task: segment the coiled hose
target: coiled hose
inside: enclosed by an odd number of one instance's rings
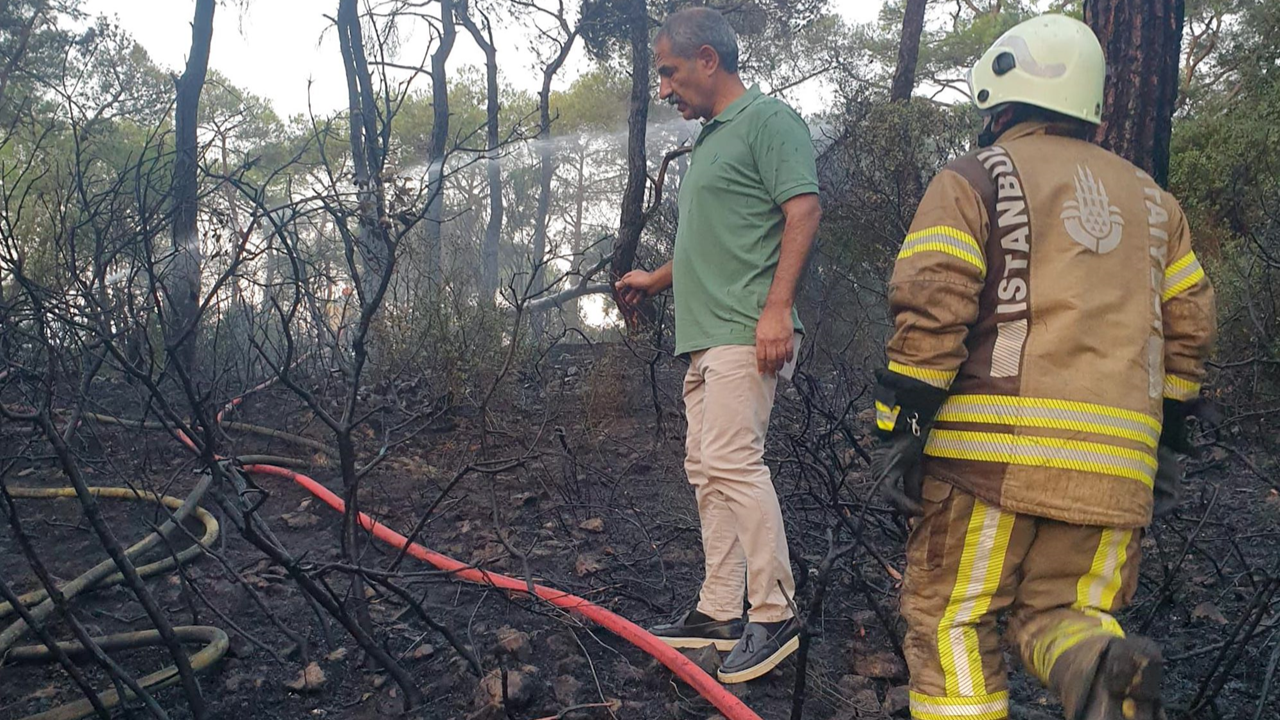
[[[632,644],[662,663],[719,710],[727,720],[760,720],[758,715],[693,662],[636,624],[583,598],[562,591],[471,567],[454,559],[408,541],[406,537],[360,512],[358,522],[377,538],[421,560],[461,580],[526,594],[531,587],[537,596],[547,602],[597,624]],[[339,497],[309,477],[277,465],[251,464],[244,467],[247,472],[292,480],[338,512],[345,512],[345,504]],[[174,628],[188,631],[184,637],[213,637],[205,649],[191,657],[193,671],[205,670],[226,652],[227,636],[215,627]],[[210,543],[217,533],[217,524],[207,512],[194,507],[210,482],[207,476],[188,499],[191,508],[173,498],[160,498],[167,507],[182,506],[173,516],[179,523],[182,519],[181,508],[194,509],[206,526],[206,538]],[[93,712],[90,704],[84,699],[23,720],[77,720]],[[128,499],[151,499],[121,488],[92,488],[103,497],[120,497]],[[171,667],[143,679],[159,683],[156,688],[176,682],[176,669]],[[50,491],[21,489],[14,491],[14,497],[51,497],[47,495],[24,495],[18,493],[57,493],[53,497],[75,496],[72,488]],[[42,661],[52,660],[53,656],[46,648],[21,648]],[[248,392],[227,404],[216,419],[221,425],[225,413],[241,403]],[[132,633],[128,635],[94,639],[102,643],[125,637],[130,642],[150,633]],[[145,543],[155,544],[160,538],[154,534],[129,550],[131,556]],[[174,566],[159,567],[172,559],[146,566],[152,575]],[[190,450],[195,450],[194,443],[179,430],[178,437]],[[105,705],[110,698],[113,706],[120,701],[113,692],[101,696]],[[5,651],[4,634],[0,634],[0,656]],[[80,590],[104,585],[86,582]],[[119,582],[121,578],[117,574],[107,579]],[[0,617],[5,617],[4,606],[0,606]],[[95,572],[97,567],[71,584]],[[201,551],[193,546],[187,550]]]
[[[131,559],[153,548],[178,530],[178,524],[193,513],[205,530],[198,542],[161,560],[137,567],[138,576],[145,578],[166,572],[201,555],[218,538],[219,526],[214,516],[197,506],[212,478],[205,475],[186,500],[118,487],[90,487],[90,492],[98,498],[156,502],[174,511],[173,516],[152,533],[125,551]],[[183,644],[203,643],[204,647],[189,658],[193,671],[200,672],[213,666],[227,651],[229,639],[223,629],[207,626],[182,626],[173,628],[178,639]],[[9,661],[50,663],[56,660],[55,654],[43,645],[12,647],[29,628],[24,620],[18,620],[0,633],[0,656]],[[62,587],[59,592],[69,600],[84,592],[120,584],[123,578],[109,558]],[[163,645],[158,631],[152,630],[91,638],[104,652]],[[81,699],[28,717],[23,720],[78,720],[94,713],[89,699]],[[46,617],[56,608],[45,590],[19,596],[19,601],[37,622]],[[41,489],[37,488],[10,488],[9,493],[15,499],[64,499],[77,497],[74,488]],[[138,680],[138,685],[149,692],[175,684],[179,680],[176,667],[169,666]],[[70,657],[87,655],[89,651],[78,642],[59,643],[60,649]],[[116,690],[99,693],[100,702],[108,709],[118,706],[122,700]],[[16,609],[8,602],[0,605],[0,620],[15,613]],[[134,692],[126,691],[125,701],[134,699]]]

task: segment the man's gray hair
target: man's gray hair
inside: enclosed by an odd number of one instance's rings
[[[702,46],[710,46],[718,54],[721,66],[730,74],[738,73],[739,50],[735,31],[721,13],[711,8],[699,7],[685,9],[668,16],[658,31],[655,41],[666,38],[670,44],[673,54],[682,58],[692,58]]]

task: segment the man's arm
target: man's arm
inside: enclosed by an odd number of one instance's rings
[[[758,371],[763,374],[778,372],[791,358],[794,348],[793,308],[797,286],[820,221],[821,211],[818,194],[819,187],[814,149],[809,129],[801,117],[788,107],[782,107],[763,119],[752,141],[752,150],[763,187],[783,212],[785,220],[779,259],[755,332]]]
[[[1216,337],[1216,312],[1214,291],[1191,246],[1191,235],[1185,216],[1176,202],[1170,199],[1164,207],[1173,206],[1169,253],[1161,295],[1164,342],[1164,423],[1160,443],[1180,452],[1188,452],[1192,449],[1186,436],[1185,419],[1198,396],[1206,373],[1206,364]]]
[[[756,344],[758,369],[760,373],[778,372],[794,353],[792,314],[798,282],[803,271],[821,219],[821,208],[818,195],[810,193],[793,197],[780,205],[785,218],[779,261],[756,330]]]
[[[886,349],[888,367],[877,370],[874,392],[876,446],[872,453],[872,474],[885,498],[902,513],[915,516],[922,512],[922,458],[933,420],[948,396],[951,385],[967,355],[965,342],[971,325],[976,321],[986,276],[985,244],[989,227],[982,196],[966,179],[952,169],[944,169],[932,180],[918,208],[895,263],[887,294],[895,329]]]
[[[635,305],[644,299],[662,292],[670,288],[673,284],[672,271],[672,261],[669,261],[659,268],[651,272],[640,270],[634,270],[629,272],[616,282],[615,286],[621,300],[628,305]]]

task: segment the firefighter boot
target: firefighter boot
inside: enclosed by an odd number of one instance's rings
[[[1094,637],[1081,642],[1065,652],[1054,664],[1049,677],[1049,685],[1058,694],[1067,720],[1166,720],[1161,706],[1160,690],[1163,672],[1163,658],[1157,645],[1146,638]]]

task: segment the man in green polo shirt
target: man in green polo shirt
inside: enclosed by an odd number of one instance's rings
[[[807,125],[791,108],[753,87],[747,90],[738,75],[738,47],[734,31],[717,11],[699,7],[671,15],[655,37],[654,58],[660,78],[660,97],[677,107],[685,118],[705,120],[679,191],[679,220],[673,261],[652,272],[632,271],[617,282],[620,298],[627,304],[674,287],[676,352],[691,359],[683,390],[688,422],[685,471],[695,488],[705,556],[705,577],[696,608],[652,632],[674,647],[714,646],[731,651],[718,673],[722,682],[743,682],[765,674],[798,648],[799,626],[786,602],[794,587],[780,505],[762,454],[779,373],[789,378],[803,329],[794,308],[795,291],[821,217],[814,151]],[[741,619],[744,590],[750,606],[746,625]]]

